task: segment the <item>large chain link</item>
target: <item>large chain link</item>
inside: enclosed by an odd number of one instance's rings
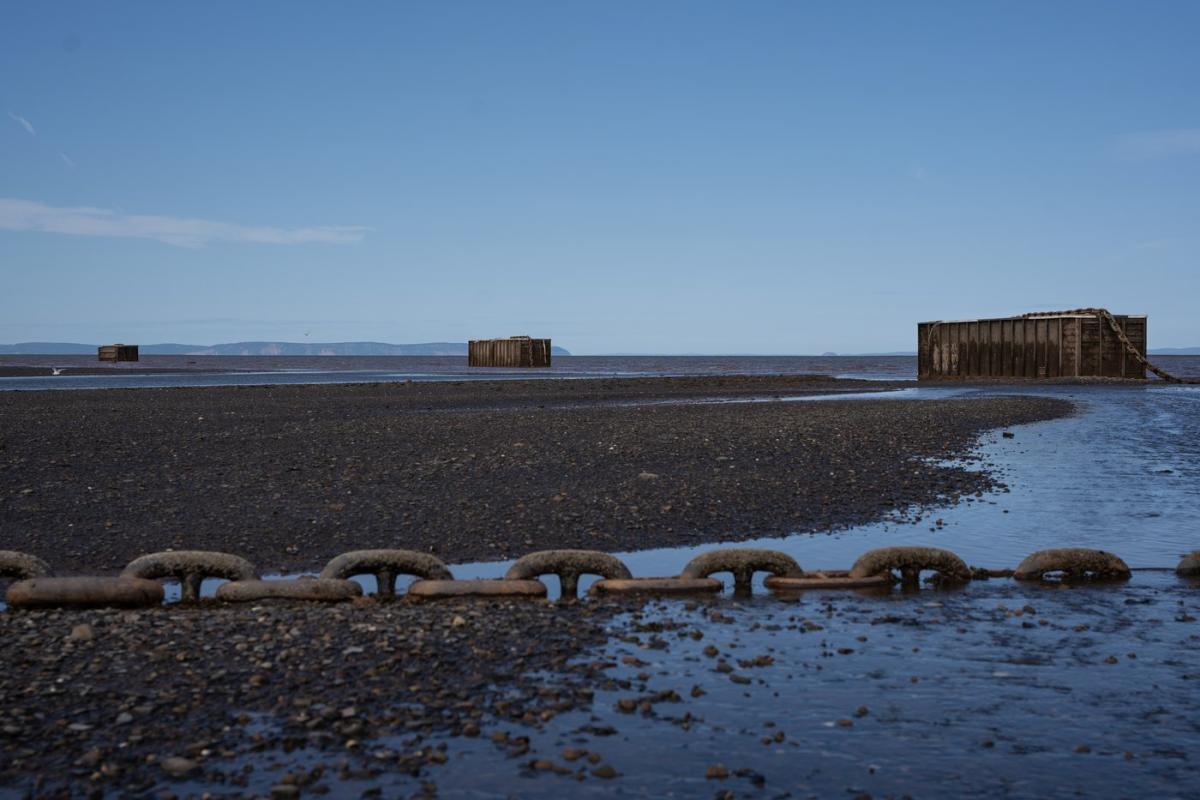
[[[901,582],[917,583],[922,573],[934,572],[936,581],[948,583],[1004,577],[1020,580],[1044,580],[1048,574],[1060,574],[1064,579],[1099,578],[1129,578],[1133,571],[1172,571],[1169,567],[1131,568],[1112,552],[1080,548],[1058,548],[1034,552],[1012,571],[970,567],[953,552],[935,547],[895,546],[871,550],[856,560],[851,570],[804,571],[792,557],[780,551],[738,548],[709,551],[692,559],[676,577],[635,578],[620,560],[598,551],[568,550],[542,551],[513,565],[523,578],[455,580],[444,563],[425,553],[398,550],[354,551],[331,560],[343,578],[266,580],[237,578],[217,588],[216,599],[227,602],[259,602],[270,599],[318,602],[359,601],[363,593],[360,585],[346,578],[358,574],[373,574],[384,565],[396,565],[396,571],[433,573],[443,577],[417,580],[407,590],[408,599],[546,597],[547,586],[535,578],[544,573],[596,574],[602,577],[588,592],[594,595],[674,595],[721,592],[725,584],[710,577],[713,572],[733,572],[736,592],[750,592],[755,574],[770,573],[764,585],[783,594],[805,590],[890,589],[898,572]],[[206,574],[225,565],[243,565],[251,576],[258,573],[251,563],[235,555],[204,551],[168,552],[139,557],[121,577],[97,576],[47,577],[50,567],[34,555],[0,550],[0,577],[17,578],[4,595],[9,608],[47,608],[144,607],[161,605],[165,595],[160,579],[185,581],[190,574],[179,569],[200,569]],[[1186,554],[1173,571],[1186,578],[1200,578],[1200,549]],[[156,579],[134,577],[132,573],[153,567]],[[384,599],[394,595],[381,583],[376,594]],[[562,592],[562,600],[574,600],[574,590]],[[170,563],[166,558],[187,555]]]

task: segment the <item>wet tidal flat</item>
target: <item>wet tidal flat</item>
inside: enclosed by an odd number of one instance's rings
[[[1200,585],[1165,572],[1136,572],[1128,583],[1058,587],[989,579],[957,589],[776,595],[640,602],[378,602],[371,598],[337,606],[178,604],[140,611],[6,611],[0,621],[0,797],[42,796],[621,797],[1195,797],[1193,753],[1200,749]],[[706,541],[748,539],[793,553],[805,567],[845,567],[869,547],[898,543],[940,543],[985,566],[1004,567],[1042,545],[1106,546],[1138,565],[1169,566],[1190,543],[1195,466],[1193,395],[1186,391],[1054,390],[1052,396],[924,393],[925,399],[718,404],[690,400],[803,396],[871,385],[687,380],[695,383],[607,382],[554,401],[542,386],[368,386],[62,393],[0,397],[1,548],[29,549],[63,572],[114,572],[138,554],[169,546],[227,550],[250,557],[261,568],[312,570],[343,550],[373,546],[431,548],[464,577],[502,557],[559,545],[621,550],[636,575],[675,572]],[[848,526],[835,536],[770,537]]]
[[[549,797],[553,796],[884,797],[1195,797],[1193,757],[1200,746],[1200,586],[1167,573],[1138,573],[1127,583],[1060,587],[999,580],[973,582],[963,588],[614,603],[365,603],[335,607],[169,607],[137,612],[11,612],[0,616],[0,724],[5,760],[0,785],[15,796],[350,796]]]
[[[622,551],[818,531],[868,522],[914,506],[945,503],[997,487],[993,476],[942,462],[966,456],[984,430],[1063,416],[1073,409],[1068,401],[1041,397],[989,397],[944,400],[715,403],[694,400],[799,396],[883,387],[855,381],[723,377],[586,382],[414,384],[0,393],[0,547],[38,554],[60,573],[116,572],[138,555],[170,548],[221,550],[247,557],[265,572],[311,570],[345,550],[394,546],[432,552],[447,561],[500,560],[538,549],[569,547]]]

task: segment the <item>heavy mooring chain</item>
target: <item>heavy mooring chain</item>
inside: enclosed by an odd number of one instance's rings
[[[791,556],[772,550],[718,549],[693,558],[677,577],[633,578],[626,566],[613,556],[593,551],[567,550],[538,552],[518,561],[504,579],[455,580],[446,566],[433,556],[407,551],[355,551],[334,559],[323,576],[261,581],[253,564],[239,557],[221,553],[186,551],[153,554],[136,559],[119,577],[101,576],[52,577],[44,561],[27,554],[0,550],[0,577],[20,578],[8,588],[5,598],[10,608],[51,608],[144,607],[162,604],[165,595],[160,580],[176,580],[184,587],[184,600],[195,600],[200,575],[232,579],[217,589],[217,602],[307,601],[314,602],[357,601],[363,596],[361,586],[347,577],[399,569],[422,577],[407,589],[408,600],[546,598],[547,588],[536,576],[542,574],[598,574],[604,578],[593,585],[590,594],[679,595],[721,592],[725,585],[709,575],[728,572],[735,577],[736,590],[749,591],[753,573],[768,572],[766,587],[783,595],[808,590],[891,591],[898,572],[901,583],[916,584],[923,572],[936,573],[925,582],[947,584],[1001,577],[1027,581],[1128,580],[1133,570],[1111,552],[1080,548],[1064,548],[1034,552],[1014,570],[992,570],[967,566],[956,554],[940,548],[905,546],[874,549],[862,555],[850,570],[803,571]],[[1184,579],[1200,579],[1200,549],[1185,555],[1173,571]],[[388,599],[390,583],[379,583],[379,597]],[[575,598],[571,590],[562,599]]]

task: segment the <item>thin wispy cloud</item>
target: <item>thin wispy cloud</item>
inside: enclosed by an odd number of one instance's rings
[[[23,117],[9,110],[8,116],[20,125],[31,135],[36,135],[36,130],[30,121]]]
[[[1117,143],[1117,152],[1124,157],[1137,160],[1146,160],[1188,155],[1200,154],[1200,128],[1137,132],[1120,137]]]
[[[72,235],[150,239],[176,246],[196,248],[211,243],[241,243],[291,245],[315,243],[334,244],[352,244],[360,242],[369,228],[360,226],[325,226],[290,228],[245,225],[200,219],[150,215],[133,215],[107,209],[84,207],[55,207],[28,200],[0,198],[0,230],[25,231]]]
[[[68,156],[64,153],[60,152],[59,155],[60,158],[68,167],[73,168],[76,166],[75,162]]]

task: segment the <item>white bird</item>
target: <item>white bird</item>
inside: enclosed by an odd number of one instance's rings
[[[55,376],[61,375],[63,371],[63,368],[51,367],[52,375]]]

